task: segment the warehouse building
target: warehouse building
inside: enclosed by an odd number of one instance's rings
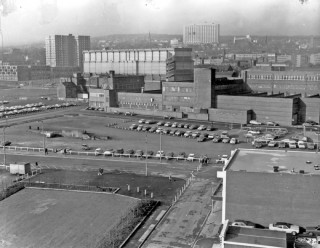
[[[222,197],[222,222],[228,220],[232,222],[237,219],[247,220],[267,227],[270,223],[281,222],[292,223],[303,227],[319,225],[317,216],[320,216],[319,201],[319,193],[320,171],[315,166],[318,162],[318,153],[286,151],[237,149],[238,150],[232,151],[232,155],[224,167],[223,171],[217,172],[217,176],[223,180]]]
[[[161,89],[160,82],[165,80],[172,81],[193,81],[193,61],[191,57],[192,48],[161,48],[159,49],[134,49],[112,50],[92,50],[83,52],[84,58],[84,73],[96,75],[103,74],[109,71],[115,71],[116,74],[131,75],[141,75],[145,76],[146,87],[153,84],[157,84],[156,89]]]
[[[60,78],[60,83],[57,87],[57,96],[59,100],[74,100],[79,99],[84,100],[88,100],[88,89],[86,84],[86,80],[82,77],[80,73],[76,73],[72,76],[74,77],[64,78]]]

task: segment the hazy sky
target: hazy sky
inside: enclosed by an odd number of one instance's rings
[[[320,35],[320,0],[307,0],[307,3],[301,4],[299,0],[1,0],[5,3],[1,22],[4,38],[4,45],[19,44],[25,44],[36,41],[44,41],[44,37],[49,34],[78,34],[96,36],[100,36],[108,34],[137,33],[155,33],[182,34],[183,25],[188,24],[208,22],[220,23],[221,35],[242,35],[246,34],[257,35]]]

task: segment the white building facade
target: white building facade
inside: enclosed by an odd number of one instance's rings
[[[183,33],[183,40],[184,44],[208,44],[219,43],[220,31],[220,24],[192,24],[194,25],[190,25],[184,26]]]

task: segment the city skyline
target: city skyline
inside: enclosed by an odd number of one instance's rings
[[[196,2],[189,0],[181,2],[176,0],[138,0],[132,1],[122,0],[118,1],[114,0],[93,1],[85,0],[80,1],[44,0],[27,1],[17,0],[7,0],[3,12],[1,22],[5,46],[24,44],[43,41],[45,36],[51,34],[64,34],[89,35],[93,37],[115,34],[134,34],[145,33],[182,34],[184,25],[203,23],[215,23],[220,24],[221,35],[320,35],[320,2],[315,0],[309,0],[302,4],[300,0],[286,0],[282,1],[272,0],[243,0],[239,1],[231,0],[220,1],[216,0],[209,1],[201,0]]]

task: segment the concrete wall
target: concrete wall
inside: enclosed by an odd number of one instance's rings
[[[163,111],[155,110],[136,109],[130,108],[115,108],[109,107],[111,108],[107,108],[107,112],[119,111],[122,112],[132,112],[136,114],[154,116],[163,116],[161,117],[167,116],[171,116],[175,118],[182,118],[182,113],[176,112]]]
[[[200,120],[207,121],[208,121],[208,114],[196,113],[188,113],[188,119]]]
[[[242,96],[238,96],[219,95],[217,98],[217,108],[221,109],[230,110],[239,110],[243,111],[252,110],[252,119],[254,119],[261,122],[272,121],[276,122],[282,125],[292,125],[294,102],[297,102],[297,100],[290,98],[282,98],[260,97]]]
[[[307,120],[311,120],[315,121],[319,123],[320,121],[320,98],[301,98],[301,106],[305,108],[305,115],[301,122],[303,122]]]
[[[209,109],[209,121],[219,122],[238,123],[243,124],[247,124],[250,120],[251,118],[250,111],[246,110],[235,110],[215,109],[211,109],[213,108]]]

